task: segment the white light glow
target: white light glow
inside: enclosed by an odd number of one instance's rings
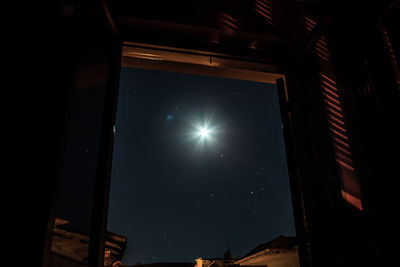
[[[207,128],[201,128],[199,133],[202,138],[205,138],[209,137],[210,132],[209,131]]]
[[[195,143],[194,150],[194,154],[204,152],[207,148],[207,151],[217,151],[220,146],[219,140],[221,136],[222,127],[220,124],[216,124],[213,120],[213,115],[209,115],[200,120],[198,117],[193,116],[188,120],[188,124],[192,126],[186,133],[187,138],[186,140]]]

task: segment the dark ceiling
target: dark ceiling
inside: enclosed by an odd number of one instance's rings
[[[256,58],[279,62],[288,54],[282,33],[275,19],[273,1],[265,0],[243,1],[212,1],[208,0],[202,1],[179,1],[175,0],[169,1],[118,1],[109,1],[109,8],[123,39],[127,41],[203,50]]]

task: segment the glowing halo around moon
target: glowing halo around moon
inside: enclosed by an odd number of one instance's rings
[[[215,135],[217,131],[216,128],[211,126],[209,122],[207,123],[201,123],[197,122],[193,124],[194,128],[194,129],[191,134],[192,138],[197,139],[198,139],[199,142],[204,143],[206,142],[211,143],[215,142]]]
[[[217,138],[219,135],[220,127],[211,124],[212,120],[211,118],[206,118],[202,120],[194,120],[190,122],[192,129],[188,133],[188,141],[190,140],[195,142],[195,151],[200,152],[204,150],[207,146],[210,149],[214,150],[218,147],[218,143]]]
[[[208,128],[201,128],[199,132],[199,136],[200,134],[201,138],[205,138],[205,139],[209,137],[210,131],[209,132]]]

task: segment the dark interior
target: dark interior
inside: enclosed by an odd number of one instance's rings
[[[11,65],[13,85],[11,98],[12,160],[12,216],[17,235],[13,240],[14,260],[18,266],[104,266],[105,240],[111,240],[106,230],[113,138],[122,50],[128,42],[167,48],[186,49],[214,53],[229,58],[273,66],[273,72],[285,75],[286,88],[282,79],[276,81],[280,96],[280,102],[301,266],[393,266],[397,261],[398,241],[395,237],[399,223],[396,215],[398,164],[400,102],[399,31],[400,5],[398,0],[367,1],[291,0],[155,1],[107,1],[43,0],[30,7],[15,7],[10,36],[13,60]],[[88,256],[84,263],[54,258],[50,250],[60,199],[66,186],[88,191],[89,199],[85,205],[91,218],[88,222]],[[91,139],[91,158],[76,167],[73,161],[76,151],[70,143],[77,138]],[[76,118],[86,117],[92,121],[93,127],[77,124]],[[86,173],[77,179],[75,173],[85,167]],[[65,173],[67,166],[75,180]]]

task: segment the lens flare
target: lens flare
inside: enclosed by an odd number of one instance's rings
[[[199,134],[201,138],[205,138],[209,137],[210,132],[209,129],[205,128],[201,128],[199,132]]]
[[[217,124],[213,121],[213,116],[206,116],[202,119],[196,118],[194,116],[188,120],[189,125],[191,125],[191,129],[186,132],[187,138],[186,140],[194,143],[194,154],[200,153],[208,151],[208,152],[213,151],[217,151],[220,146],[218,139],[221,139],[221,134],[222,132],[221,125]]]

